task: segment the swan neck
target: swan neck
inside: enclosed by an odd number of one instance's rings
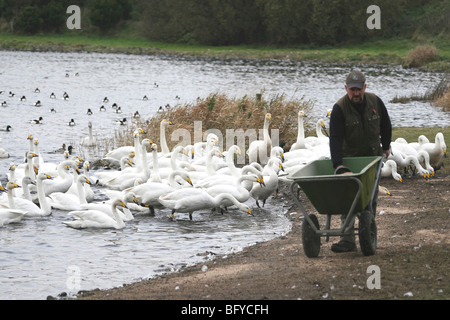
[[[166,154],[170,153],[169,148],[168,149],[165,133],[165,126],[163,122],[161,122],[160,127],[160,142],[161,146],[162,154]]]
[[[47,201],[43,188],[43,186],[42,179],[37,179],[36,185],[37,185],[38,200],[41,208],[46,214],[50,214],[51,212],[51,208]]]

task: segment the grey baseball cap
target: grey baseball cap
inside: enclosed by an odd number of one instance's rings
[[[347,76],[346,81],[347,86],[349,89],[354,88],[362,89],[364,86],[366,79],[364,75],[359,71],[358,70],[354,70]]]

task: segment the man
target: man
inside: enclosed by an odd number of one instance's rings
[[[382,100],[374,94],[366,92],[366,78],[360,71],[356,70],[347,75],[345,87],[347,94],[337,101],[332,110],[330,121],[330,152],[333,165],[336,174],[347,173],[351,171],[343,165],[342,158],[346,157],[375,156],[385,154],[387,158],[390,153],[390,146],[392,134],[392,128],[390,119],[386,108]],[[356,251],[356,246],[354,236],[343,236],[338,243],[332,245],[331,249],[335,252],[341,252]],[[346,215],[342,215],[343,222]]]

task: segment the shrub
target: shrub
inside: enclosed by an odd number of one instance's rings
[[[41,29],[42,25],[41,14],[40,10],[36,7],[32,6],[28,6],[23,9],[17,17],[15,22],[15,26],[19,31],[30,34],[35,34]]]
[[[426,46],[419,46],[412,50],[406,57],[402,64],[403,68],[415,68],[423,66],[437,57],[438,53],[436,47],[432,46],[424,45]]]

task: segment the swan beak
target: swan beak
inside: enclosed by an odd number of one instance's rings
[[[279,166],[281,171],[284,171],[284,168],[280,162]]]
[[[403,181],[401,177],[399,178],[399,182],[401,182],[402,184]]]
[[[130,165],[130,166],[134,166],[136,164],[134,162],[129,159],[128,161]]]
[[[251,209],[249,209],[247,210],[248,214],[252,216],[252,214]]]
[[[285,161],[284,154],[285,153],[280,153],[280,156],[283,163]]]
[[[192,187],[193,185],[193,184],[190,178],[188,178],[187,181]]]
[[[168,121],[169,126],[170,125],[174,125],[174,123],[170,121]]]
[[[87,184],[92,185],[92,184],[89,179],[86,178],[85,181]]]
[[[443,150],[444,157],[447,157],[446,149]]]
[[[125,208],[128,208],[126,204],[122,201],[121,201],[120,205]]]
[[[257,183],[258,181],[261,186],[265,186],[265,184],[263,178],[257,178]]]
[[[0,184],[0,192],[6,192],[6,189],[2,186]]]

